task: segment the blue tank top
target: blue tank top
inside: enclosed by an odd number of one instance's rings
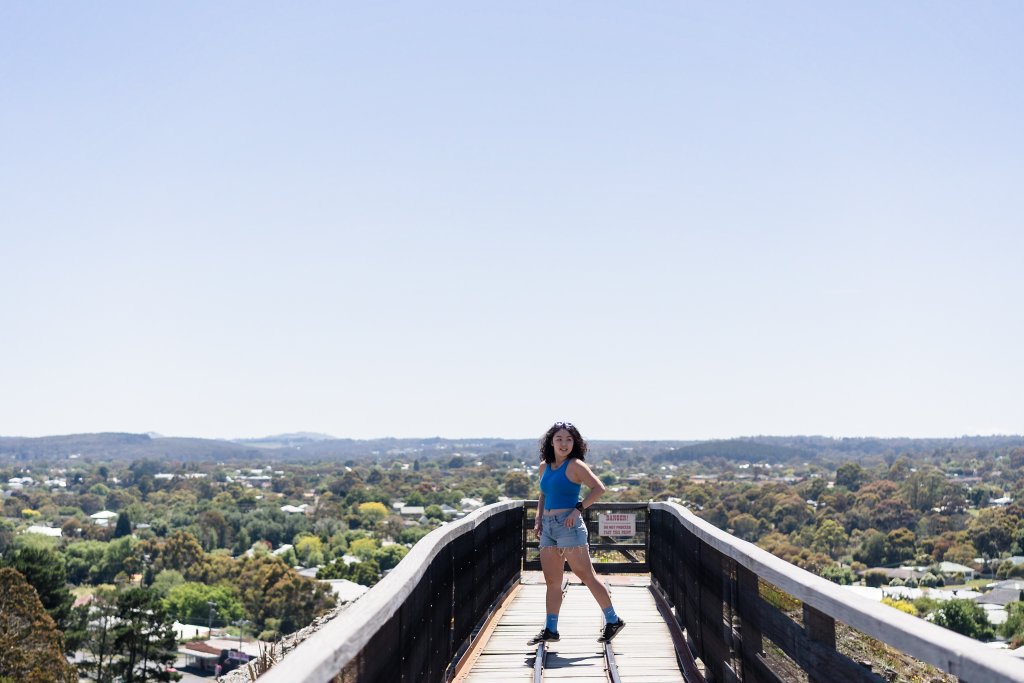
[[[578,501],[581,489],[581,484],[573,483],[567,476],[567,471],[570,460],[566,460],[561,467],[554,469],[548,464],[541,479],[540,487],[545,497],[545,509],[566,509],[574,507]]]

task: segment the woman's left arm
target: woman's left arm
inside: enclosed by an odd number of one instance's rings
[[[592,471],[586,463],[577,459],[572,459],[570,469],[566,471],[566,476],[575,483],[579,483],[588,487],[589,489],[588,495],[583,499],[582,503],[584,508],[588,508],[599,499],[606,489],[605,485],[601,481]],[[567,526],[575,522],[576,518],[570,515],[566,522]],[[573,512],[577,517],[581,514],[578,509]]]

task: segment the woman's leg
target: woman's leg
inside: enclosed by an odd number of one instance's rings
[[[588,546],[584,545],[565,549],[565,558],[572,570],[588,588],[602,609],[606,609],[613,604],[608,590],[598,577],[592,565]]]
[[[562,601],[563,560],[560,548],[552,546],[540,548],[540,559],[546,586],[546,609],[548,615],[558,615]]]

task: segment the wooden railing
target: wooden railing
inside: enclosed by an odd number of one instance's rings
[[[675,503],[651,503],[650,565],[653,581],[671,603],[676,620],[685,630],[694,652],[703,662],[709,679],[718,683],[779,683],[803,678],[773,663],[765,654],[766,640],[785,653],[789,661],[805,673],[810,683],[884,683],[888,678],[836,650],[836,626],[838,622],[959,677],[963,683],[1004,683],[1024,680],[1024,663],[961,635],[855,594],[833,583],[798,568],[753,545],[720,530]],[[792,603],[797,615],[779,605],[779,601]]]
[[[521,568],[522,500],[487,506],[457,521],[434,530],[418,542],[397,567],[353,605],[296,648],[260,678],[261,683],[326,683],[330,681],[370,683],[439,683],[444,680],[451,661],[508,586],[518,580]]]
[[[588,533],[588,543],[594,559],[593,564],[597,572],[602,574],[617,573],[649,573],[649,567],[646,560],[650,540],[649,527],[649,509],[647,503],[624,502],[597,502],[583,512],[583,517]],[[533,534],[538,500],[529,500],[524,502],[526,513],[524,517],[522,545],[523,549],[523,570],[541,570],[539,558],[539,543]],[[602,513],[620,513],[634,516],[636,533],[630,538],[601,536],[599,518]],[[610,551],[613,557],[620,556],[620,561],[601,560],[601,551]]]
[[[842,624],[959,677],[962,683],[1024,683],[1024,662],[986,647],[979,642],[860,596],[788,563],[701,520],[679,504],[651,502],[646,520],[645,558],[655,587],[668,600],[671,616],[685,632],[689,647],[703,662],[707,679],[713,683],[777,683],[806,680],[810,683],[884,683],[890,680],[836,649],[837,624]],[[533,526],[526,511],[530,501],[514,501],[488,506],[425,536],[395,569],[351,607],[295,649],[260,678],[261,683],[440,683],[493,606],[519,577],[526,548],[524,528]],[[784,653],[787,666],[779,666],[780,653]]]

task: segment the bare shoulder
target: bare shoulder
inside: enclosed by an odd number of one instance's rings
[[[566,476],[575,483],[584,483],[594,478],[592,471],[585,462],[576,458],[571,458],[568,463],[568,468],[566,472]]]

